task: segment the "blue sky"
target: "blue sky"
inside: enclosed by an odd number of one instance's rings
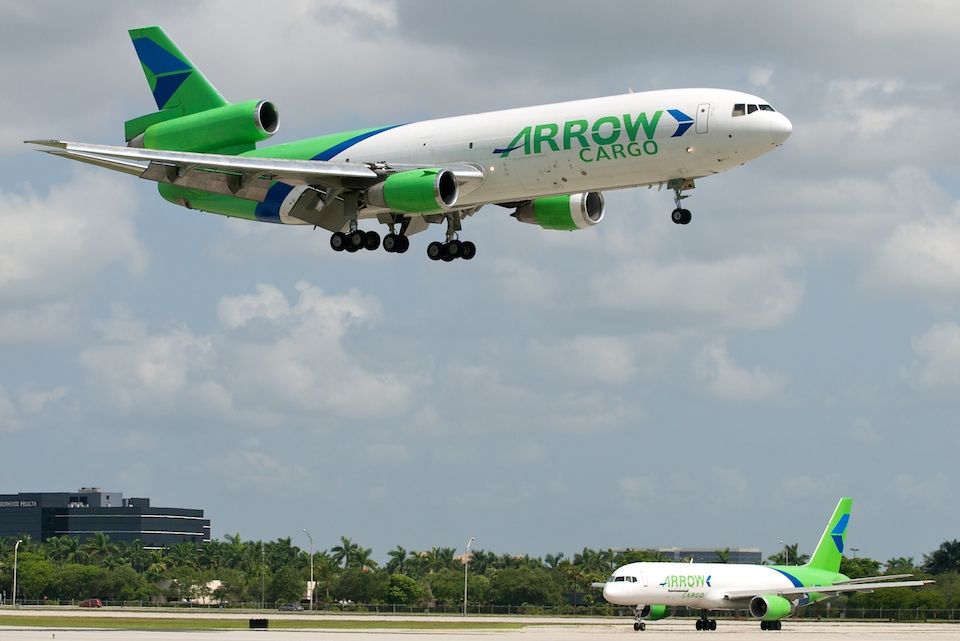
[[[612,546],[757,546],[769,555],[787,538],[809,552],[840,494],[856,497],[850,544],[872,557],[919,556],[958,534],[956,453],[960,448],[960,190],[954,121],[960,83],[947,64],[960,34],[960,10],[952,2],[806,4],[695,3],[686,10],[635,3],[490,2],[299,2],[268,11],[255,2],[174,2],[154,5],[1,2],[0,209],[0,491],[59,491],[92,484],[170,505],[206,508],[216,536],[239,531],[246,538],[298,537],[305,526],[323,548],[347,534],[384,557],[389,547],[461,546],[472,535],[484,549],[533,554]],[[120,145],[123,121],[154,109],[125,29],[160,23],[229,100],[270,99],[281,108],[279,142],[320,133],[553,101],[669,87],[716,86],[758,93],[791,118],[795,133],[784,147],[746,166],[699,183],[689,203],[695,222],[683,228],[670,223],[671,198],[664,191],[632,190],[607,194],[607,216],[598,228],[557,234],[518,224],[497,207],[468,219],[463,236],[478,243],[477,259],[438,265],[423,255],[438,229],[415,237],[407,255],[332,253],[325,233],[230,220],[177,208],[159,199],[152,184],[35,154],[21,140],[52,137]]]

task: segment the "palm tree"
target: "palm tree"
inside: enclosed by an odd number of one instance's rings
[[[729,563],[730,553],[729,547],[715,550],[716,560],[715,562],[724,564]]]
[[[116,556],[117,550],[116,545],[111,543],[108,535],[102,532],[97,532],[83,544],[82,550],[96,565],[109,566],[113,563],[112,557]]]
[[[357,550],[360,546],[353,543],[348,537],[342,536],[340,545],[331,548],[332,558],[338,565],[341,561],[343,564],[343,568],[347,568],[351,560],[355,555]]]
[[[387,572],[391,574],[395,573],[404,574],[404,568],[407,556],[407,551],[398,544],[394,549],[388,552],[389,561],[386,566]]]
[[[548,567],[552,569],[556,569],[560,562],[565,558],[565,554],[562,552],[555,554],[546,554],[544,558],[544,562]]]

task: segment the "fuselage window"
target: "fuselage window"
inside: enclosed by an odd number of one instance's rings
[[[745,115],[745,103],[738,103],[734,105],[732,115],[734,117],[736,117]]]
[[[748,114],[751,114],[758,110],[758,106],[754,104],[750,104],[748,105],[747,106]]]

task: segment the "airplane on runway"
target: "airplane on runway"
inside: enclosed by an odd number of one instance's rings
[[[726,610],[748,610],[753,617],[760,620],[761,630],[781,630],[781,620],[793,614],[797,608],[828,599],[842,593],[901,587],[918,587],[934,582],[929,580],[899,581],[913,575],[905,574],[850,579],[839,571],[853,499],[846,497],[840,499],[810,560],[804,565],[773,565],[702,563],[631,563],[617,568],[607,582],[593,585],[603,588],[603,596],[609,603],[635,606],[634,630],[645,631],[645,620],[658,620],[669,616],[671,607],[682,606],[701,610],[702,614],[696,623],[696,630],[716,630],[717,621],[708,617],[709,611]]]
[[[782,145],[792,132],[791,122],[761,97],[724,89],[678,89],[635,93],[356,130],[256,148],[279,130],[277,106],[266,100],[229,103],[158,26],[130,30],[129,34],[159,110],[125,122],[126,147],[50,140],[26,141],[46,147],[43,151],[157,182],[161,196],[171,203],[198,210],[257,221],[318,227],[331,231],[330,246],[337,251],[376,250],[382,243],[378,232],[360,230],[360,221],[374,221],[390,229],[381,246],[388,252],[403,253],[409,248],[409,237],[433,224],[446,224],[444,242],[430,242],[426,252],[432,260],[471,259],[477,251],[474,242],[459,240],[463,220],[487,205],[506,207],[517,221],[552,230],[579,230],[597,225],[606,213],[602,191],[641,186],[665,188],[673,191],[672,221],[685,226],[693,216],[681,203],[697,180],[742,165]]]

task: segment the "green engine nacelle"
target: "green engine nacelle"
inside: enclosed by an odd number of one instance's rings
[[[278,111],[272,102],[254,100],[242,103],[232,104],[184,116],[174,118],[148,126],[141,135],[130,141],[130,146],[157,149],[198,152],[209,152],[241,146],[251,149],[259,142],[275,134],[279,127]]]
[[[641,617],[648,620],[653,621],[659,620],[667,617],[671,615],[672,611],[670,607],[665,605],[646,605],[641,612]]]
[[[759,595],[751,599],[749,608],[751,615],[758,619],[765,621],[775,621],[786,617],[792,614],[794,609],[793,605],[789,600],[777,595]]]
[[[601,192],[589,192],[569,195],[550,196],[535,199],[520,206],[512,216],[521,222],[538,225],[545,229],[569,231],[588,228],[600,222],[604,214],[604,202]]]
[[[366,201],[368,205],[387,208],[395,212],[418,215],[438,213],[448,211],[454,207],[459,197],[459,185],[455,174],[448,169],[432,168],[425,168],[394,173],[381,182],[368,189],[366,193]]]

